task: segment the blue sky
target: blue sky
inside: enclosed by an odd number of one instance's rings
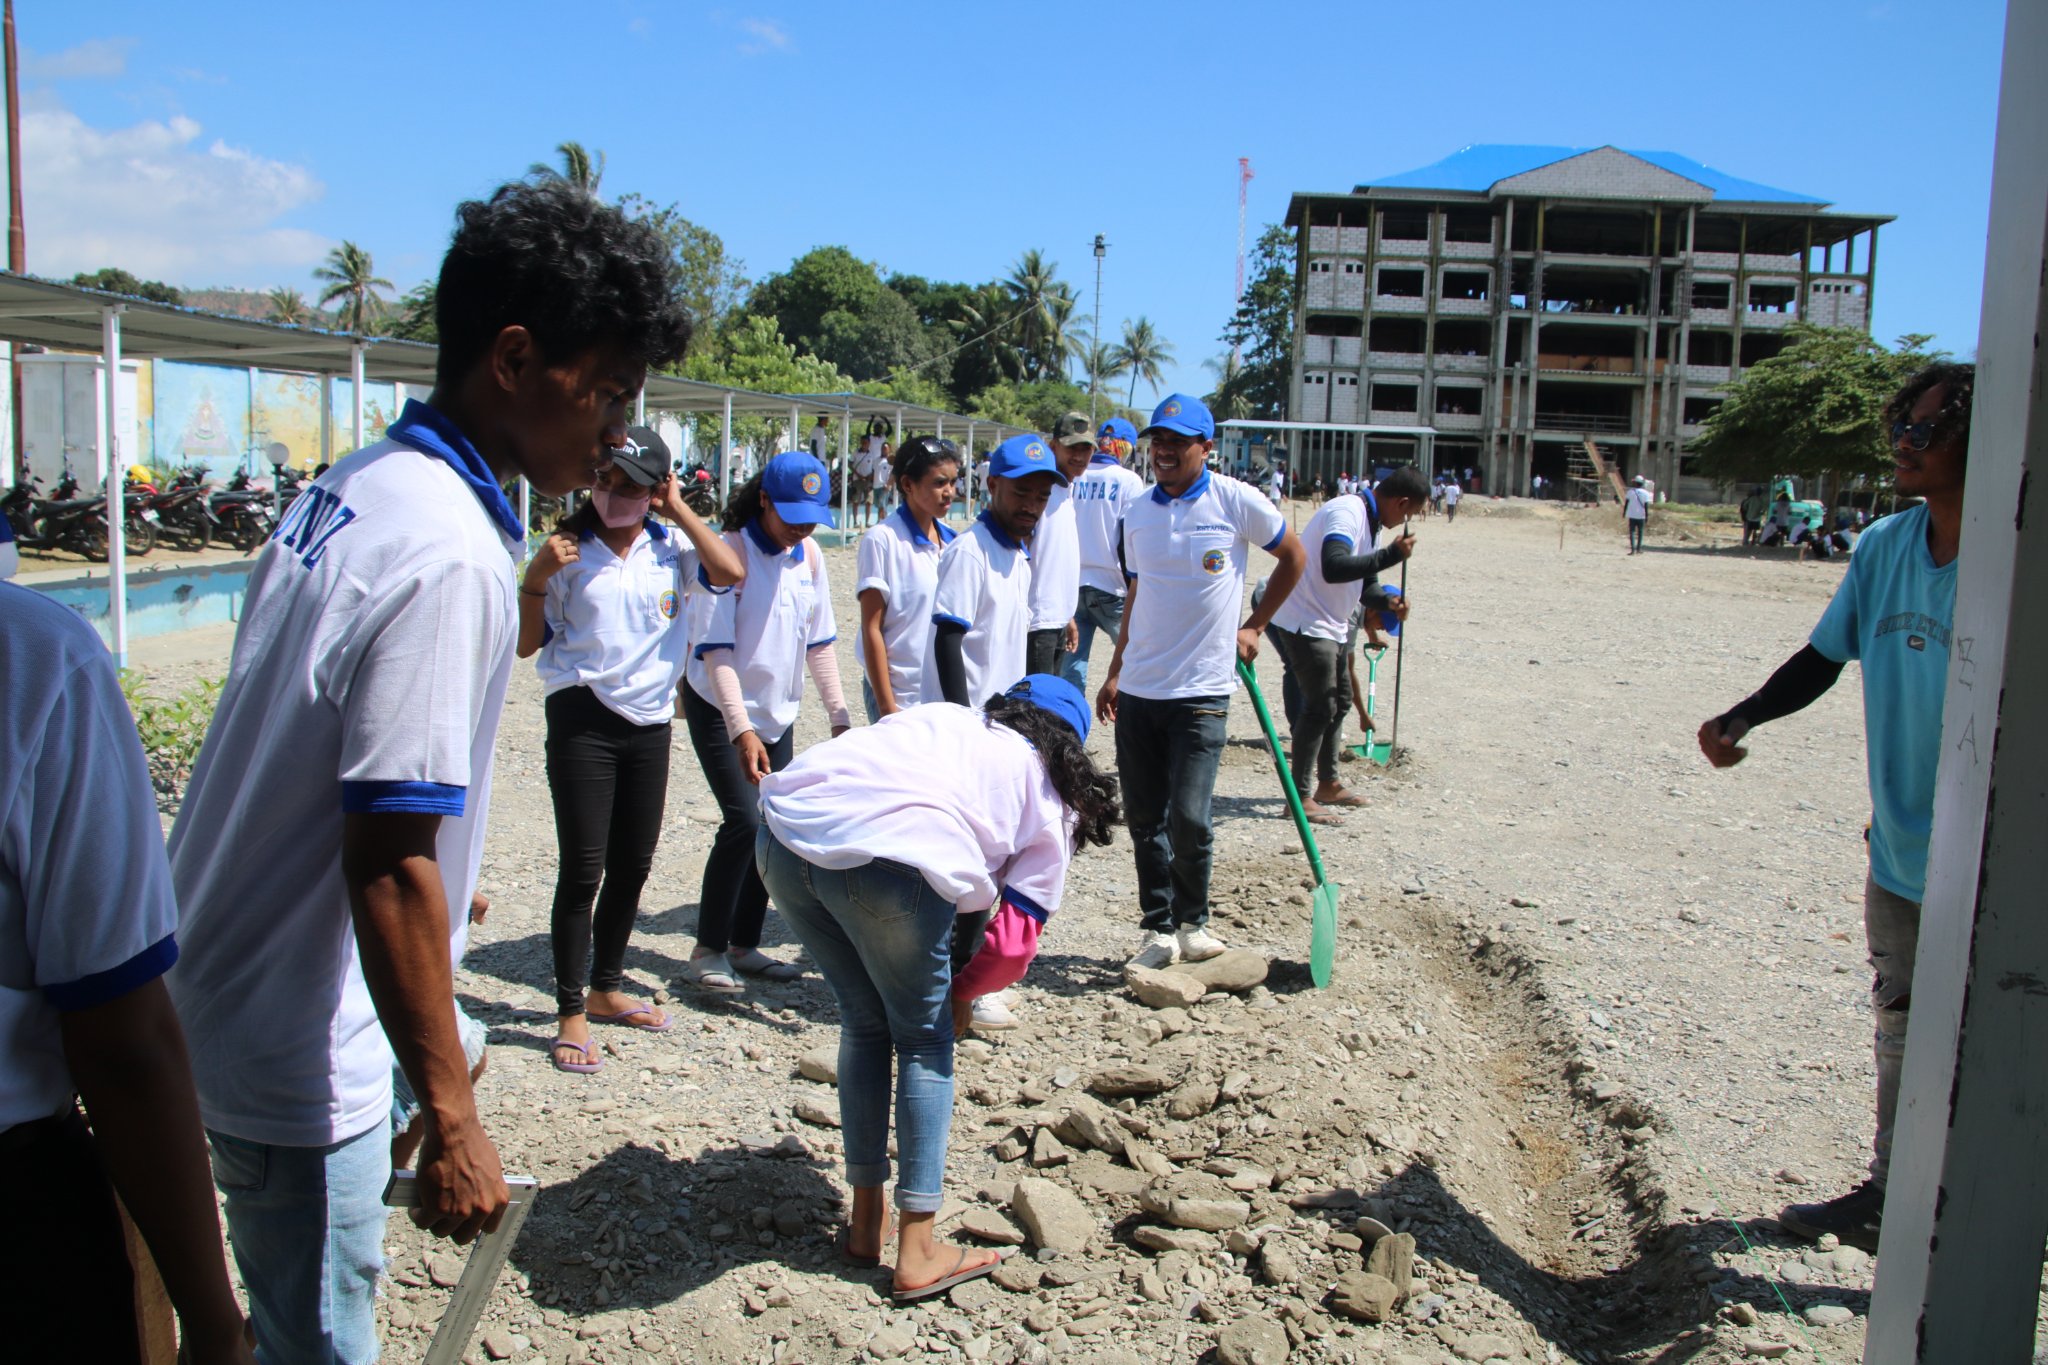
[[[302,286],[329,245],[352,238],[401,289],[433,274],[458,200],[483,193],[571,138],[607,153],[606,190],[671,202],[718,234],[758,279],[815,245],[840,243],[890,269],[970,282],[1000,276],[1024,248],[1042,247],[1093,306],[1091,239],[1107,234],[1103,330],[1143,313],[1178,351],[1167,387],[1203,391],[1232,302],[1238,156],[1253,160],[1247,238],[1282,215],[1291,191],[1333,189],[1428,164],[1474,141],[1626,146],[1680,151],[1735,175],[1899,217],[1881,236],[1875,332],[1927,331],[1958,353],[1975,347],[2004,7],[1988,0],[1727,2],[1711,7],[1617,3],[1037,5],[1022,11],[973,4],[856,6],[746,0],[730,8],[626,0],[444,4],[354,0],[345,7],[28,3],[19,6],[30,270],[55,276],[108,263],[183,285]]]

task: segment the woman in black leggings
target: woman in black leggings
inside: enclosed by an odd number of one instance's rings
[[[697,940],[682,980],[698,989],[729,994],[743,990],[739,975],[789,981],[801,970],[760,950],[768,897],[754,859],[760,819],[758,787],[764,777],[788,765],[807,672],[836,736],[850,725],[834,649],[836,633],[823,557],[809,538],[817,525],[834,526],[826,468],[809,454],[790,452],[775,456],[758,475],[735,491],[725,516],[725,532],[736,539],[746,564],[741,586],[719,598],[703,639],[695,644],[680,696],[694,749],[723,817],[704,867]]]
[[[669,767],[671,707],[688,652],[682,601],[692,591],[724,591],[745,572],[738,553],[692,512],[681,498],[665,444],[650,429],[636,428],[596,479],[588,502],[558,527],[531,561],[521,586],[518,654],[538,655],[547,717],[546,769],[556,814],[560,866],[551,914],[559,1026],[550,1054],[558,1070],[589,1074],[603,1066],[588,1035],[591,1020],[661,1032],[671,1026],[666,1014],[622,992],[624,955],[663,819]],[[656,509],[682,528],[688,544],[648,515]]]

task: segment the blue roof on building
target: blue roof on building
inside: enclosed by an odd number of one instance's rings
[[[1505,144],[1472,144],[1430,166],[1365,182],[1359,189],[1422,189],[1484,193],[1501,180],[1592,151],[1598,148]],[[1711,189],[1717,198],[1748,202],[1794,203],[1824,205],[1828,200],[1733,177],[1693,159],[1672,152],[1620,149],[1635,157]]]

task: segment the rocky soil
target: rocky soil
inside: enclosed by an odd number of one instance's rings
[[[1401,666],[1400,753],[1391,768],[1345,765],[1371,803],[1321,835],[1330,876],[1343,887],[1339,957],[1329,991],[1309,982],[1307,870],[1250,707],[1237,702],[1216,803],[1215,929],[1243,954],[1131,984],[1121,966],[1137,940],[1128,844],[1084,853],[1016,1002],[1020,1029],[961,1043],[945,1233],[1017,1249],[996,1276],[907,1311],[888,1303],[886,1273],[844,1267],[833,1249],[845,1209],[832,1081],[835,1008],[816,976],[725,1000],[673,984],[689,948],[701,860],[717,817],[679,733],[665,834],[628,962],[629,985],[664,1000],[678,1026],[665,1036],[605,1029],[607,1068],[594,1078],[554,1073],[547,911],[555,865],[537,683],[521,667],[501,737],[484,888],[496,902],[457,979],[463,1004],[491,1026],[492,1058],[479,1098],[507,1166],[544,1184],[472,1353],[477,1360],[779,1363],[956,1355],[975,1362],[1696,1361],[1859,1358],[1873,1264],[1861,1252],[1793,1243],[1768,1218],[1786,1200],[1830,1197],[1862,1178],[1871,1088],[1860,922],[1865,787],[1855,674],[1810,711],[1758,733],[1748,764],[1713,774],[1693,749],[1697,723],[1747,693],[1804,640],[1843,569],[1726,549],[1653,521],[1648,554],[1626,558],[1618,515],[1469,499],[1455,525],[1426,521],[1407,581],[1416,608]],[[419,1359],[460,1266],[455,1254],[394,1220],[385,1315],[387,1360]],[[136,651],[163,687],[223,666],[225,633],[197,632]],[[851,640],[851,552],[829,552],[844,643]],[[1392,729],[1392,656],[1379,679],[1382,724]],[[1260,676],[1277,701],[1278,663],[1266,655]],[[1103,726],[1091,746],[1111,764],[1114,738]],[[795,952],[772,917],[770,951]]]

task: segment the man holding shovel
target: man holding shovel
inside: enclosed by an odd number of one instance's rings
[[[1300,588],[1276,608],[1268,633],[1280,651],[1300,702],[1288,715],[1292,732],[1291,777],[1301,798],[1306,818],[1315,823],[1337,823],[1332,807],[1362,806],[1365,800],[1344,788],[1338,777],[1337,758],[1341,728],[1351,689],[1344,667],[1352,617],[1363,596],[1368,608],[1405,614],[1378,584],[1377,573],[1409,558],[1415,539],[1403,524],[1427,503],[1427,486],[1418,470],[1405,466],[1391,473],[1379,487],[1336,498],[1317,511],[1304,529],[1302,540],[1316,549]],[[1402,526],[1401,532],[1384,547],[1377,547],[1379,532],[1387,525]]]
[[[1158,406],[1146,431],[1156,484],[1125,511],[1119,542],[1129,589],[1114,656],[1096,700],[1097,717],[1116,724],[1119,778],[1137,866],[1144,939],[1131,965],[1153,968],[1220,955],[1225,946],[1206,930],[1212,851],[1211,801],[1224,744],[1234,659],[1254,660],[1261,632],[1302,575],[1306,555],[1280,510],[1246,484],[1206,469],[1216,427],[1207,407],[1194,397],[1173,393]],[[1248,551],[1255,544],[1279,558],[1262,603],[1238,626]]]

